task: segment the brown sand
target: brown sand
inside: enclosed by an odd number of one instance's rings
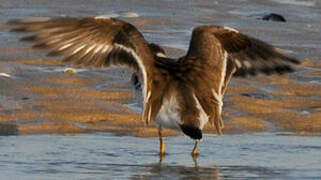
[[[321,68],[321,61],[320,60],[318,61],[305,60],[301,62],[301,65],[309,67],[317,67]]]
[[[140,119],[140,115],[126,108],[124,104],[134,102],[129,87],[129,83],[113,82],[104,89],[92,87],[107,80],[107,76],[84,75],[80,73],[72,75],[61,72],[53,73],[41,73],[37,74],[29,74],[25,77],[19,77],[18,79],[2,78],[0,82],[1,88],[1,95],[15,103],[14,107],[0,101],[0,129],[3,134],[17,133],[22,134],[55,133],[76,133],[100,131],[113,132],[120,135],[127,134],[143,137],[157,136],[157,130],[154,124],[147,128]],[[263,76],[249,81],[245,79],[234,79],[227,92],[224,109],[225,133],[240,133],[270,131],[278,130],[295,132],[301,135],[309,135],[321,132],[321,100],[315,97],[321,97],[320,84],[296,83],[288,75],[280,76]],[[31,66],[38,65],[54,66],[60,65],[60,61],[40,59],[27,60],[7,59],[7,61]],[[253,85],[253,80],[257,84],[266,84],[273,85],[274,89],[269,95],[273,98],[244,96],[243,93],[262,93],[258,87]],[[215,133],[215,129],[208,124],[205,128],[205,132]],[[166,130],[164,135],[178,135],[177,131]]]

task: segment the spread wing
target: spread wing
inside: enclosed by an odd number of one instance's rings
[[[122,65],[127,66],[137,72],[144,82],[143,94],[145,103],[149,100],[151,93],[149,80],[154,66],[154,57],[153,50],[158,50],[154,44],[148,44],[141,33],[132,25],[126,22],[112,18],[57,18],[53,19],[47,18],[34,18],[9,21],[8,23],[12,31],[17,32],[30,32],[30,35],[20,40],[34,42],[33,48],[49,50],[48,56],[57,56],[62,55],[64,62],[85,66],[106,67],[113,65]]]
[[[255,75],[258,73],[263,73],[268,75],[274,73],[282,74],[288,72],[293,72],[292,67],[288,64],[299,64],[299,61],[282,53],[281,50],[276,48],[269,44],[265,42],[243,34],[236,30],[231,28],[226,27],[222,27],[216,26],[217,27],[212,27],[214,35],[222,46],[223,49],[227,51],[230,61],[232,61],[235,66],[236,70],[234,76],[238,76]]]
[[[295,59],[285,55],[271,45],[255,38],[245,35],[234,29],[226,27],[214,26],[201,26],[193,29],[192,37],[187,55],[179,60],[179,64],[185,69],[185,76],[190,78],[193,84],[198,84],[195,89],[195,93],[203,108],[209,116],[210,120],[215,126],[220,134],[223,124],[221,114],[223,102],[222,100],[225,90],[230,78],[233,74],[237,76],[255,75],[259,73],[269,74],[276,73],[280,74],[294,71],[290,65],[291,63],[298,64],[299,62]]]

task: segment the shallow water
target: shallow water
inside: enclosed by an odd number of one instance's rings
[[[166,178],[177,179],[191,178],[196,179],[228,179],[232,178],[241,179],[321,179],[321,136],[310,137],[295,136],[290,134],[265,133],[238,135],[228,135],[220,136],[206,135],[199,148],[200,154],[195,161],[189,154],[193,146],[193,141],[184,136],[173,137],[165,139],[167,153],[161,163],[158,154],[158,138],[138,138],[126,136],[121,137],[106,133],[96,133],[94,134],[60,135],[4,136],[0,137],[0,170],[2,179],[42,179],[86,179],[90,178],[99,179],[125,178],[130,179],[162,179]]]

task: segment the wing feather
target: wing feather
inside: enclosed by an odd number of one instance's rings
[[[221,114],[224,93],[228,83],[232,75],[244,77],[247,75],[255,75],[259,73],[268,74],[276,73],[281,74],[294,71],[290,64],[298,64],[299,61],[282,53],[271,45],[255,38],[242,34],[238,30],[231,28],[219,26],[200,26],[193,30],[191,41],[187,55],[183,57],[178,61],[177,66],[180,71],[184,71],[182,78],[186,79],[190,79],[190,83],[195,84],[194,89],[196,96],[200,101],[201,105],[209,117],[209,121],[214,125],[220,134],[223,124]],[[169,67],[168,63],[158,62],[158,64]],[[201,98],[206,94],[206,100]]]
[[[293,68],[289,64],[299,64],[299,61],[291,57],[284,54],[280,50],[265,42],[249,36],[243,34],[238,31],[231,28],[222,27],[218,26],[212,26],[211,29],[212,33],[217,39],[222,46],[222,48],[228,52],[231,60],[236,64],[237,69],[234,75],[237,76],[255,75],[258,73],[270,74],[275,73],[282,74],[288,72],[293,72]]]
[[[105,19],[101,18],[97,19],[88,17],[90,18],[57,18],[53,19],[47,18],[36,18],[16,20],[11,21],[7,24],[11,25],[11,30],[15,32],[29,32],[33,34],[22,38],[21,41],[27,41],[34,42],[33,48],[40,49],[48,49],[49,51],[48,56],[64,56],[64,62],[68,62],[73,64],[99,67],[113,65],[127,65],[140,73],[144,68],[144,71],[149,71],[144,67],[152,65],[153,57],[152,53],[147,43],[140,32],[132,25],[123,21],[111,18],[109,19]],[[140,63],[144,66],[138,67],[137,61],[143,61]],[[128,59],[124,59],[124,53],[129,53],[126,57]],[[120,54],[119,51],[125,51]],[[113,52],[115,49],[118,53]],[[121,46],[126,48],[118,48]],[[113,53],[113,57],[109,55]]]
[[[151,84],[149,80],[155,71],[154,66],[155,56],[152,51],[159,46],[154,44],[150,44],[146,41],[141,33],[132,25],[126,22],[112,18],[95,18],[89,17],[87,18],[36,18],[15,20],[8,22],[9,26],[13,32],[19,32],[30,33],[32,34],[20,40],[25,41],[34,42],[33,48],[49,50],[48,56],[63,56],[63,62],[84,66],[107,67],[111,65],[121,65],[129,67],[139,74],[143,81],[144,85],[143,93],[145,104],[153,104],[149,102],[151,91]],[[151,116],[144,117],[146,122],[150,122]],[[150,107],[144,107],[144,111],[150,111]]]

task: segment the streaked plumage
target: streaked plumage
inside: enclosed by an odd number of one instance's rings
[[[222,134],[223,122],[221,116],[225,90],[232,75],[237,76],[255,75],[259,73],[267,74],[292,72],[291,63],[298,64],[298,61],[285,55],[267,43],[243,34],[233,28],[217,26],[201,26],[194,29],[187,54],[177,60],[166,57],[164,50],[157,45],[148,43],[140,32],[132,24],[113,18],[87,18],[58,18],[54,19],[42,18],[15,20],[8,22],[13,32],[31,32],[32,34],[21,40],[35,42],[32,48],[49,49],[48,57],[62,55],[64,62],[84,66],[107,67],[111,65],[124,65],[134,70],[138,74],[131,77],[136,89],[142,88],[143,100],[143,107],[142,118],[147,124],[152,121],[156,121],[159,127],[162,154],[164,149],[161,133],[162,126],[177,129],[196,140],[202,139],[202,129],[208,121],[215,126],[218,133]],[[197,142],[192,153],[197,153]]]

